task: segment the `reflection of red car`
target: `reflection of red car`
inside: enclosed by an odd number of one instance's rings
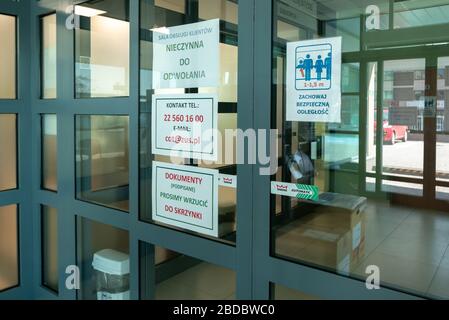
[[[408,142],[408,133],[409,129],[407,126],[397,125],[389,125],[389,123],[386,119],[383,124],[383,138],[384,136],[383,142],[389,144],[393,145],[398,141]],[[375,127],[376,129],[376,125],[375,123]]]

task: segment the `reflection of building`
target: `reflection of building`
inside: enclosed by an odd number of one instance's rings
[[[387,65],[387,69],[384,74],[384,108],[417,108],[414,125],[410,125],[410,130],[421,133],[424,129],[425,110],[426,98],[429,104],[429,99],[434,101],[432,97],[425,97],[425,84],[426,78],[424,61],[411,61],[412,65],[396,64],[392,61],[390,65]],[[448,58],[440,58],[438,72],[437,93],[436,128],[437,132],[442,132],[449,131],[449,106],[449,91],[449,75]],[[386,111],[386,120],[390,119]]]

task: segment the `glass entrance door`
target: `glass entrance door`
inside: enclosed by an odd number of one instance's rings
[[[449,90],[446,83],[449,72],[449,58],[440,56],[430,48],[415,48],[383,50],[381,61],[367,63],[367,131],[367,156],[366,164],[367,172],[375,173],[376,179],[367,178],[366,190],[391,194],[394,202],[422,207],[442,208],[444,204],[438,200],[447,200],[449,196],[449,170],[447,160],[449,156],[448,121],[448,113],[446,105],[449,95]],[[442,45],[438,52],[442,51],[448,45]],[[370,135],[370,130],[375,133]]]
[[[424,158],[424,136],[425,132],[423,120],[424,100],[424,90],[426,78],[426,59],[387,60],[383,62],[382,101],[382,108],[380,114],[376,114],[376,127],[377,133],[382,139],[381,143],[382,175],[386,178],[382,179],[382,191],[417,196],[423,196]],[[400,178],[407,178],[416,180],[415,184]]]

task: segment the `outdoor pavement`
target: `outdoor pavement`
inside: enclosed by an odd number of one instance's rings
[[[411,169],[422,172],[424,163],[424,142],[420,141],[410,141],[406,142],[399,142],[393,146],[389,145],[383,145],[383,168],[394,168]],[[449,143],[437,143],[437,162],[436,160],[437,173],[449,175]]]

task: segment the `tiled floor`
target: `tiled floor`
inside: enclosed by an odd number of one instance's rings
[[[388,214],[392,219],[379,222],[378,227],[394,228],[376,247],[373,242],[371,250],[366,250],[365,258],[355,272],[363,275],[364,267],[370,264],[379,265],[381,272],[381,279],[386,283],[403,288],[408,291],[413,289],[416,293],[443,298],[449,298],[449,265],[447,265],[449,254],[449,213],[438,212],[413,208],[399,207],[392,207],[384,203],[370,203],[369,207],[373,210],[367,211],[367,229],[366,238],[368,243],[372,237],[369,225],[383,219]]]
[[[380,267],[382,284],[428,297],[449,299],[449,214],[403,207],[394,207],[384,202],[377,202],[369,201],[365,214],[364,249],[356,263],[350,266],[351,275],[364,279],[366,267],[371,264]],[[162,283],[157,286],[157,299],[199,299],[235,299],[236,278],[233,271],[206,263],[202,263]],[[278,252],[282,245],[283,254],[303,260],[305,254],[309,257],[328,263],[341,259],[346,253],[336,252],[343,250],[341,245],[333,247],[326,246],[325,251],[315,246],[322,245],[316,242],[304,243],[304,226],[299,222],[285,227],[282,236],[283,241],[278,244]],[[310,299],[314,298],[280,286],[276,286],[276,299]],[[325,233],[322,229],[314,235],[326,236],[326,241],[334,241],[330,233]],[[336,234],[343,234],[340,227],[330,230]],[[318,255],[329,255],[322,258]],[[345,234],[344,241],[348,241]]]
[[[364,279],[366,267],[373,264],[380,268],[382,283],[387,286],[422,295],[439,298],[449,298],[449,213],[445,213],[404,207],[391,206],[387,202],[369,201],[364,218],[364,247],[356,261],[350,268],[350,273],[355,276]],[[344,246],[342,242],[343,236],[330,245],[321,239],[310,242],[313,247],[307,251],[313,251],[331,255],[331,259],[322,259],[300,250],[304,247],[304,232],[300,239],[294,235],[298,233],[300,224],[297,220],[293,229],[291,225],[283,229],[288,231],[278,238],[277,248],[279,254],[314,263],[326,260],[327,266],[336,269],[344,254],[340,252]],[[330,233],[344,235],[341,231],[334,228],[327,231]],[[348,227],[349,236],[354,232]],[[318,228],[310,224],[308,228]],[[321,250],[324,245],[327,250]]]

